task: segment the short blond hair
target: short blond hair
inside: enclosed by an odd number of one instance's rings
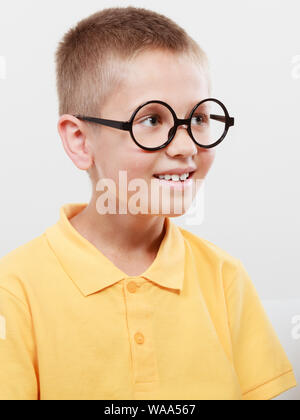
[[[127,62],[140,53],[149,50],[160,49],[189,56],[198,64],[207,75],[209,87],[210,83],[208,58],[200,46],[187,34],[185,30],[166,16],[144,8],[131,7],[123,7],[107,8],[95,13],[79,22],[65,34],[57,49],[55,57],[56,61],[56,76],[59,105],[59,115],[70,114],[98,115],[102,105],[113,87],[116,87],[120,80],[121,74],[121,62]]]

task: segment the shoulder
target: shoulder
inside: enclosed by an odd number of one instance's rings
[[[240,282],[241,278],[241,274],[246,274],[246,271],[241,260],[228,252],[218,245],[187,230],[179,227],[189,253],[192,256],[193,260],[201,272],[205,272],[209,277],[213,276],[221,281],[224,287],[226,287],[233,283]]]
[[[238,258],[232,255],[217,245],[184,229],[180,228],[182,234],[190,254],[193,256],[193,261],[197,268],[200,274],[199,277],[204,277],[203,282],[206,286],[208,284],[206,283],[215,284],[222,287],[226,296],[236,300],[237,301],[246,295],[250,298],[251,295],[255,301],[258,297],[255,286],[243,262]]]
[[[26,283],[34,273],[39,266],[45,261],[45,257],[48,255],[49,251],[45,234],[42,234],[38,236],[14,249],[2,257],[0,259],[0,288],[4,289],[20,298],[24,295],[26,287]]]
[[[189,247],[194,253],[200,253],[205,256],[211,260],[222,262],[227,262],[225,263],[231,264],[235,266],[240,263],[239,259],[235,257],[216,244],[211,242],[210,241],[199,236],[183,228],[179,227],[179,229],[186,243]]]

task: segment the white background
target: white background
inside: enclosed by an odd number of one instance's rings
[[[292,318],[300,313],[300,267],[299,263],[300,211],[299,189],[300,171],[299,101],[300,95],[300,0],[223,0],[173,2],[169,0],[135,1],[75,1],[1,0],[0,23],[0,107],[1,129],[0,178],[1,182],[0,257],[22,244],[41,234],[44,229],[57,221],[61,204],[69,202],[88,202],[91,190],[87,175],[76,168],[64,152],[57,130],[58,109],[55,85],[54,53],[60,39],[69,28],[84,17],[106,7],[131,5],[149,8],[164,14],[176,21],[205,49],[211,62],[213,83],[213,96],[223,101],[236,122],[228,136],[218,148],[217,157],[205,183],[205,208],[204,220],[200,225],[187,226],[186,216],[173,220],[181,226],[214,243],[242,261],[248,271],[296,372],[297,379],[300,384],[300,338],[292,334]],[[300,400],[300,386],[279,397]]]

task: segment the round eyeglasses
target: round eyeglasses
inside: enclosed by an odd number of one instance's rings
[[[133,113],[129,121],[124,122],[97,118],[79,115],[72,115],[79,119],[103,125],[130,132],[132,138],[136,145],[147,151],[154,151],[162,149],[169,145],[175,136],[179,125],[186,125],[188,133],[197,146],[204,148],[211,148],[217,146],[225,138],[230,127],[234,125],[234,118],[229,116],[227,109],[222,102],[214,98],[209,98],[201,101],[193,108],[188,119],[178,119],[175,112],[169,104],[159,100],[151,100],[139,106]]]

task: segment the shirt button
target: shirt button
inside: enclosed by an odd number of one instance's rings
[[[137,289],[137,285],[134,281],[130,281],[127,285],[127,290],[131,293],[135,293]]]
[[[144,342],[144,338],[143,334],[138,332],[139,333],[136,333],[134,337],[136,342],[139,344],[143,344]]]

